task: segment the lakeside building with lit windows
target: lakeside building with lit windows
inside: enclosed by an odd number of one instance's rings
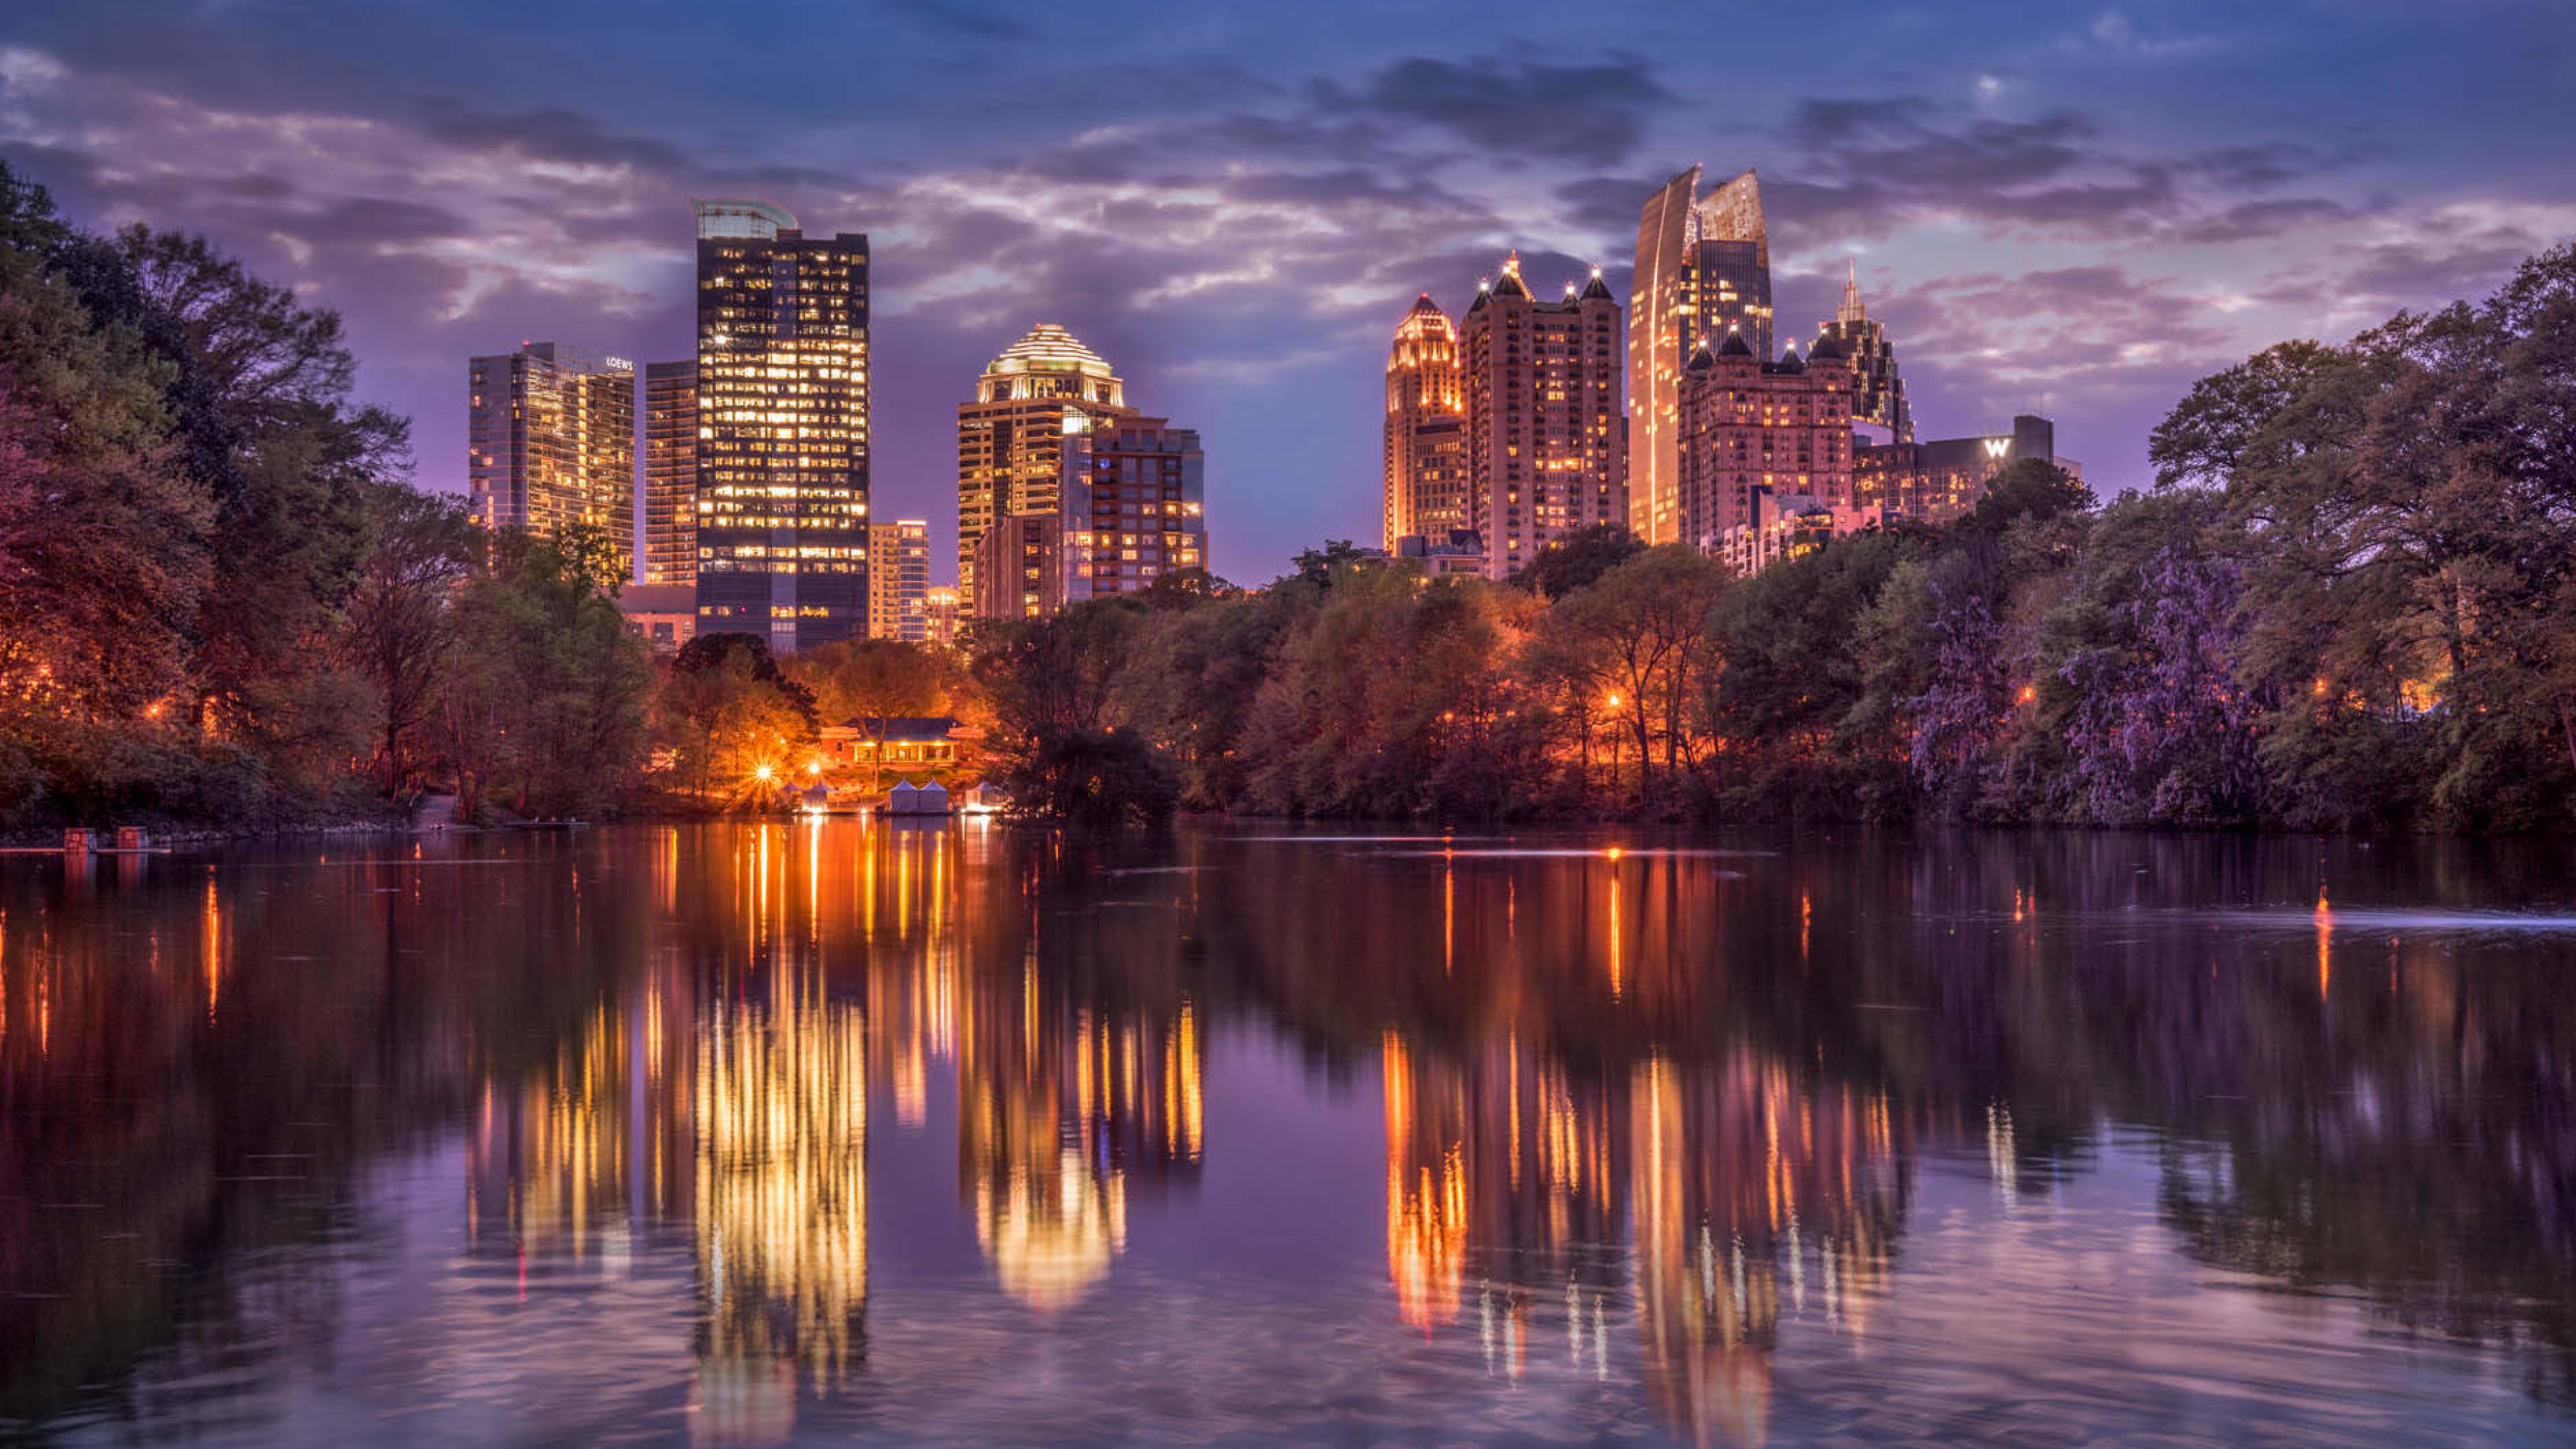
[[[2030,459],[2052,463],[2081,478],[2081,464],[2055,456],[2053,423],[2043,416],[2017,415],[2008,434],[1864,446],[1854,449],[1854,484],[1856,501],[1913,522],[1944,523],[1973,509],[1995,475],[2014,462]]]
[[[513,527],[548,535],[573,527],[594,527],[611,539],[622,574],[632,566],[634,379],[631,361],[548,342],[525,342],[516,352],[472,358],[469,363],[469,504],[474,518],[488,528]]]
[[[1468,528],[1472,510],[1467,488],[1465,411],[1457,329],[1426,292],[1397,326],[1387,365],[1381,546],[1392,551],[1406,536],[1445,536],[1450,530]]]
[[[903,520],[869,526],[869,638],[921,642],[926,638],[925,599],[928,590],[929,550],[926,520]]]
[[[696,363],[692,360],[646,364],[644,381],[644,549],[640,582],[646,585],[694,586],[696,575],[695,499],[697,486],[697,445],[699,428]]]
[[[1486,573],[1494,579],[1508,577],[1559,535],[1628,519],[1620,310],[1596,267],[1586,283],[1567,282],[1563,301],[1540,303],[1531,295],[1514,252],[1468,308],[1461,330],[1467,425],[1467,491],[1472,515],[1464,525],[1479,532],[1487,548]]]
[[[1756,174],[1747,169],[1702,198],[1697,194],[1703,168],[1693,165],[1648,197],[1642,209],[1631,288],[1628,339],[1629,500],[1631,529],[1649,545],[1686,539],[1679,513],[1679,394],[1683,373],[1699,340],[1740,334],[1756,359],[1773,356],[1773,317],[1767,231]]]
[[[1058,324],[1038,323],[994,359],[978,380],[974,399],[958,408],[958,531],[959,591],[964,598],[981,601],[976,574],[979,542],[998,521],[1017,515],[1055,514],[1060,511],[1066,437],[1087,432],[1096,423],[1135,415],[1125,404],[1123,383],[1105,360]]]
[[[793,214],[763,201],[697,199],[697,324],[696,597],[700,629],[764,632],[776,654],[861,636],[867,625],[866,531],[869,490],[868,244],[862,233],[807,238]]]
[[[1792,346],[1776,361],[1762,361],[1741,332],[1730,332],[1716,348],[1703,343],[1694,351],[1677,392],[1677,474],[1671,521],[1677,540],[1715,554],[1728,531],[1760,525],[1759,498],[1797,496],[1837,515],[1855,510],[1850,365],[1831,338],[1821,338],[1803,361]]]

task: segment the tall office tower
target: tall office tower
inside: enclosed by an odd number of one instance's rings
[[[694,585],[696,577],[695,497],[697,485],[697,448],[699,423],[695,361],[648,363],[644,381],[645,437],[644,491],[645,539],[641,583],[648,585]]]
[[[1516,252],[1470,306],[1462,328],[1468,443],[1469,525],[1483,535],[1487,576],[1502,579],[1524,566],[1544,544],[1565,533],[1628,519],[1619,306],[1595,269],[1586,285],[1569,282],[1562,302],[1537,303],[1522,280]]]
[[[1631,529],[1649,543],[1668,543],[1682,536],[1677,520],[1678,391],[1683,368],[1701,341],[1715,344],[1731,332],[1740,333],[1756,359],[1771,357],[1773,314],[1766,229],[1756,175],[1748,169],[1701,199],[1697,193],[1702,168],[1693,165],[1649,197],[1643,207],[1635,263],[1628,337]]]
[[[868,249],[864,234],[807,239],[792,213],[758,200],[697,200],[698,302],[697,602],[700,633],[733,630],[765,633],[775,654],[856,637],[866,628],[866,527],[869,487]]]
[[[632,565],[634,382],[631,362],[548,342],[526,343],[515,352],[470,359],[469,466],[470,505],[475,518],[488,527],[516,527],[547,535],[575,525],[599,528],[614,541],[621,574]]]
[[[870,524],[869,532],[868,638],[921,642],[924,637],[923,603],[928,587],[928,544],[926,520],[900,520],[891,524]]]
[[[1063,440],[1061,597],[1050,604],[1073,603],[1140,591],[1162,574],[1205,567],[1206,537],[1202,446],[1197,431],[1170,427],[1168,420],[1131,415],[1097,422],[1084,432],[1067,434]]]
[[[992,361],[979,380],[975,400],[958,407],[958,539],[960,590],[967,599],[980,599],[975,573],[978,540],[1000,519],[1021,514],[1053,514],[1059,510],[1064,438],[1087,430],[1094,422],[1134,415],[1125,405],[1122,383],[1106,361],[1057,324],[1039,323]]]
[[[1467,494],[1463,389],[1456,328],[1427,294],[1423,294],[1397,328],[1387,366],[1382,545],[1391,552],[1407,536],[1445,537],[1450,530],[1468,528],[1471,511]]]
[[[1677,496],[1674,523],[1678,541],[1715,553],[1726,531],[1758,523],[1761,497],[1769,496],[1787,512],[1787,500],[1798,499],[1802,506],[1847,513],[1854,508],[1850,365],[1832,339],[1822,339],[1803,363],[1792,347],[1776,363],[1759,360],[1740,332],[1730,332],[1719,348],[1698,347],[1687,365],[1677,394]]]
[[[1879,442],[1909,443],[1914,440],[1913,422],[1892,344],[1887,340],[1883,323],[1868,316],[1857,287],[1856,264],[1848,263],[1847,282],[1835,319],[1819,328],[1819,340],[1831,338],[1850,362],[1853,378],[1852,416],[1855,427],[1870,430]]]
[[[994,520],[977,537],[973,569],[972,614],[978,619],[1009,619],[1039,617],[1061,606],[1063,599],[1064,520],[1056,513],[1011,514]]]

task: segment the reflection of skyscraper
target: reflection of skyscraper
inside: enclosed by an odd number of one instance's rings
[[[1470,524],[1484,535],[1488,577],[1503,578],[1521,569],[1545,544],[1566,533],[1626,519],[1626,439],[1622,426],[1619,307],[1596,268],[1585,284],[1569,282],[1562,301],[1540,303],[1529,293],[1515,253],[1466,311],[1461,341],[1468,430],[1467,459]]]
[[[1773,356],[1772,307],[1766,225],[1755,173],[1748,169],[1703,198],[1696,196],[1702,168],[1693,165],[1648,198],[1642,212],[1632,288],[1628,343],[1629,384],[1630,526],[1643,540],[1659,544],[1681,540],[1678,512],[1678,393],[1684,367],[1697,343],[1740,332],[1756,358]]]
[[[647,364],[644,387],[645,417],[645,547],[641,582],[647,585],[694,585],[696,574],[695,506],[699,420],[695,360]]]
[[[792,213],[757,200],[694,201],[698,227],[697,358],[699,421],[696,500],[699,630],[745,630],[766,635],[774,652],[860,637],[865,630],[865,557],[869,480],[868,249],[864,234],[806,239]]]
[[[615,547],[621,577],[632,554],[634,382],[631,362],[539,341],[513,353],[473,358],[470,363],[469,484],[473,516],[487,527],[516,527],[543,535],[575,527],[597,528]]]
[[[1399,324],[1390,351],[1386,379],[1382,545],[1391,552],[1405,535],[1444,537],[1451,530],[1472,527],[1465,468],[1465,424],[1457,331],[1426,293]]]

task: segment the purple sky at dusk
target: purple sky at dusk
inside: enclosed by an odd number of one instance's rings
[[[953,569],[954,408],[985,361],[1037,319],[1064,323],[1119,366],[1133,403],[1203,431],[1216,571],[1257,584],[1323,537],[1375,538],[1384,346],[1417,291],[1457,308],[1509,247],[1542,292],[1597,260],[1622,298],[1644,190],[1687,163],[1762,172],[1783,336],[1811,335],[1854,257],[1872,310],[1888,320],[1925,437],[1982,433],[2038,410],[2102,494],[2145,484],[2144,434],[2193,378],[2287,335],[2340,339],[2396,310],[2484,294],[2525,254],[2576,238],[2576,9],[2559,0],[1773,6],[1725,0],[1566,8],[1516,4],[1090,5],[341,4],[18,0],[0,20],[0,153],[90,226],[139,221],[202,232],[347,318],[366,396],[413,416],[419,484],[463,489],[466,357],[547,338],[656,361],[689,351],[692,195],[758,195],[790,206],[812,231],[866,231],[874,250],[875,516],[930,518],[935,574]]]

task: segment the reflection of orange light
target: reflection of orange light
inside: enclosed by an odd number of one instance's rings
[[[1614,862],[1622,858],[1623,852],[1622,848],[1616,845],[1607,848],[1606,853],[1607,858]]]
[[[2326,893],[2322,885],[2315,909],[2315,923],[2319,987],[2321,1000],[2327,996],[2330,981],[2330,951],[2332,928],[2332,918]]]

